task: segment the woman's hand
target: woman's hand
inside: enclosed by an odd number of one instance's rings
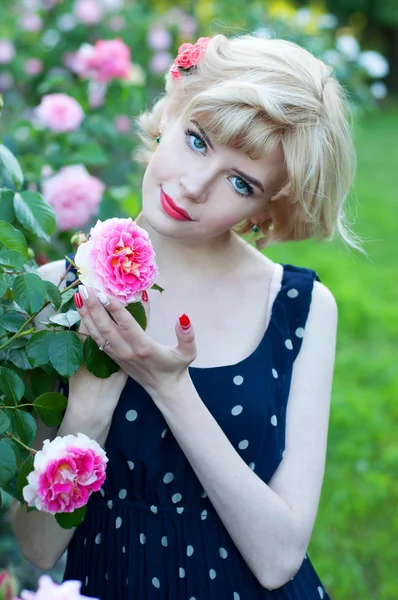
[[[95,290],[84,286],[79,286],[80,297],[83,302],[77,302],[78,310],[85,328],[93,339],[124,371],[141,385],[151,396],[168,387],[178,383],[182,377],[187,374],[188,367],[196,357],[196,347],[193,329],[186,316],[177,320],[175,329],[177,340],[176,346],[170,347],[157,343],[144,331],[123,305],[113,298],[108,299],[104,294],[99,293],[97,298]],[[106,312],[113,316],[114,322]]]

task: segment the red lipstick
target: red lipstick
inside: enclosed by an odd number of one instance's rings
[[[192,221],[192,220],[188,213],[183,209],[177,206],[172,199],[172,198],[165,193],[161,187],[160,192],[160,199],[161,205],[165,213],[171,217],[176,220],[183,221]]]

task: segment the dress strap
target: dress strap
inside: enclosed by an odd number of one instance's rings
[[[286,339],[282,340],[286,351],[292,352],[294,360],[297,356],[301,348],[312,299],[312,293],[315,281],[320,281],[316,272],[310,269],[295,266],[288,264],[283,264],[283,275],[280,289],[276,296],[273,306],[273,314],[280,325],[282,320],[284,324],[282,331],[286,332]]]

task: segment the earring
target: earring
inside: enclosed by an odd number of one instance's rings
[[[259,226],[255,224],[254,225],[253,223],[251,228],[253,233],[257,233],[259,230]]]
[[[156,138],[156,141],[158,145],[160,142],[160,136],[159,134]]]

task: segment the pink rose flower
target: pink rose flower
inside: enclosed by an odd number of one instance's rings
[[[123,304],[139,301],[144,291],[151,287],[158,273],[155,261],[155,253],[147,232],[141,228],[130,218],[112,218],[103,222],[99,221],[91,230],[89,240],[79,246],[75,256],[75,262],[79,270],[79,277],[83,284],[103,292],[110,297],[116,298]]]
[[[6,64],[10,62],[14,58],[15,54],[15,48],[12,42],[8,39],[0,39],[0,64]]]
[[[76,0],[74,6],[73,13],[77,21],[89,26],[91,25],[95,25],[101,22],[103,16],[103,12],[101,6],[97,0]]]
[[[57,437],[53,440],[44,440],[43,449],[35,454],[34,463],[34,469],[27,477],[28,485],[23,488],[23,497],[29,507],[35,507],[39,510],[53,514],[73,511],[87,504],[90,495],[100,489],[105,479],[106,464],[108,460],[106,454],[96,441],[91,439],[81,432],[76,435],[69,435],[62,437]]]
[[[80,125],[84,117],[84,112],[81,106],[74,98],[62,93],[48,94],[43,96],[40,104],[36,109],[34,113],[41,123],[50,129],[55,132],[64,132],[76,130]]]
[[[13,600],[80,600],[84,598],[91,600],[99,600],[94,598],[88,599],[88,597],[80,595],[81,583],[78,581],[66,581],[59,585],[53,582],[49,575],[42,575],[39,579],[38,584],[39,586],[37,592],[33,592],[25,590],[21,592],[21,599],[17,598]]]
[[[101,201],[105,186],[99,179],[90,175],[83,165],[76,165],[63,167],[59,172],[45,180],[42,185],[42,190],[44,198],[54,209],[56,216],[57,227],[61,230],[65,230],[83,227],[96,212]]]
[[[26,12],[28,13],[23,14],[19,20],[19,26],[23,29],[27,31],[35,32],[40,31],[43,27],[43,21],[39,15],[35,13]]]
[[[179,79],[181,76],[181,70],[188,70],[199,63],[206,50],[211,38],[207,37],[200,37],[195,44],[185,43],[180,46],[178,50],[178,54],[171,68],[171,72],[173,79]]]
[[[82,78],[91,79],[106,83],[116,78],[123,79],[127,79],[131,69],[131,52],[129,47],[120,39],[117,38],[113,40],[98,40],[94,46],[85,43],[79,50],[75,56],[73,68]]]

